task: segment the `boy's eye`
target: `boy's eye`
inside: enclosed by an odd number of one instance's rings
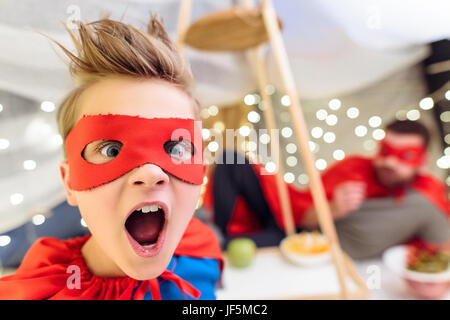
[[[121,145],[116,144],[118,143],[114,143],[112,144],[108,144],[102,147],[101,148],[101,154],[105,156],[106,157],[115,158],[119,153],[121,149]]]
[[[94,164],[103,164],[108,162],[118,156],[120,152],[123,145],[121,142],[112,140],[99,140],[91,143],[87,145],[83,151],[83,158],[87,161]]]
[[[195,151],[195,149],[191,142],[187,140],[182,139],[180,140],[171,140],[164,143],[164,149],[167,154],[173,158],[180,161],[185,161],[189,159],[194,155]]]

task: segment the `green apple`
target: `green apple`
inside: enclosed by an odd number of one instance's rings
[[[235,238],[228,243],[226,252],[228,256],[230,262],[232,266],[240,268],[244,268],[249,266],[252,262],[256,253],[256,245],[254,241],[248,238]]]

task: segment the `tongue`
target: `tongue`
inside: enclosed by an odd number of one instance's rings
[[[141,245],[147,245],[155,243],[162,228],[164,223],[164,218],[163,214],[159,213],[139,213],[135,212],[126,220],[125,226],[130,235]]]

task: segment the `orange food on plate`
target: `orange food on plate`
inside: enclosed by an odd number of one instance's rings
[[[293,253],[300,254],[317,254],[326,252],[329,248],[326,240],[324,236],[323,236],[318,232],[302,232],[298,235],[295,235],[288,238],[286,242],[286,249]]]

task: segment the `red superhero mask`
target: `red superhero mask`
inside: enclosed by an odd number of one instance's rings
[[[425,163],[426,157],[426,151],[423,146],[411,147],[401,147],[403,148],[394,147],[383,140],[380,143],[380,149],[378,153],[377,157],[384,158],[389,156],[393,156],[403,163],[414,167],[418,167]]]
[[[136,116],[118,115],[88,115],[79,120],[67,136],[66,143],[67,158],[70,169],[70,185],[72,189],[78,191],[87,190],[110,182],[120,177],[135,168],[148,163],[154,164],[176,177],[191,184],[202,184],[205,171],[202,154],[202,139],[199,127],[194,119],[168,118],[144,118]],[[85,148],[91,143],[104,140],[114,141],[117,149],[107,156],[111,158],[107,163],[95,164],[88,161],[82,156]]]

